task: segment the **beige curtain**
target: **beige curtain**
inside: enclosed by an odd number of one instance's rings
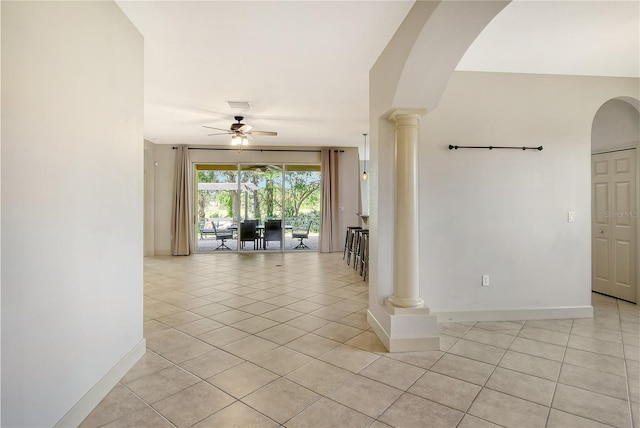
[[[319,246],[319,252],[334,252],[343,250],[341,240],[339,202],[339,172],[339,152],[333,149],[321,149],[321,218]]]
[[[176,149],[175,162],[175,171],[174,175],[175,185],[175,193],[172,217],[172,255],[189,255],[191,244],[190,222],[189,183],[189,174],[190,166],[188,146],[180,146]]]

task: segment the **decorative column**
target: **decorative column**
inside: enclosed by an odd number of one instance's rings
[[[437,320],[437,316],[431,313],[420,294],[419,265],[420,261],[419,246],[419,207],[418,172],[419,118],[427,112],[422,109],[404,109],[394,111],[389,117],[395,128],[395,197],[393,275],[393,290],[391,296],[385,299],[383,308],[372,306],[367,313],[367,321],[389,352],[405,352],[435,350],[440,349]]]
[[[427,110],[395,110],[388,119],[395,124],[395,237],[393,294],[384,303],[391,308],[423,308],[424,302],[420,296],[419,283],[419,231],[418,174],[417,166],[418,158],[419,128],[419,119]]]

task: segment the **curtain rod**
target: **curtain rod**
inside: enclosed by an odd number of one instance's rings
[[[449,145],[449,150],[455,149],[456,150],[460,148],[483,149],[487,149],[491,150],[496,149],[508,149],[529,150],[534,150],[543,151],[543,146],[534,147],[516,146],[467,146]]]
[[[193,147],[195,148],[187,147],[188,150],[203,150],[226,151],[244,151],[267,152],[300,152],[319,153],[322,151],[316,149],[312,150],[312,149],[307,150],[303,149],[244,149],[238,150],[240,149],[226,148],[201,148]],[[334,152],[344,153],[344,150],[334,150]],[[176,150],[178,147],[173,146],[172,149]]]

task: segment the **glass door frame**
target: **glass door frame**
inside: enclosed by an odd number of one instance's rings
[[[270,250],[268,251],[284,253],[286,248],[285,241],[285,222],[284,217],[285,213],[284,176],[285,163],[267,162],[238,162],[238,183],[239,189],[243,182],[243,174],[247,173],[258,172],[267,172],[269,166],[273,166],[280,171],[279,180],[274,180],[274,187],[280,188],[280,217],[272,220],[280,220],[283,225],[280,240],[281,244],[280,251]],[[246,221],[249,207],[248,196],[245,190],[245,200],[241,201],[243,196],[240,191],[236,194],[238,198],[237,205],[239,207],[238,214],[238,218],[236,222],[239,228],[244,213],[244,218]],[[258,249],[266,250],[264,236],[267,218],[263,218],[262,212],[259,212],[261,218],[255,218],[259,222],[258,227],[261,227],[260,238],[263,241],[258,245]],[[255,211],[256,201],[257,194],[253,196],[254,207],[254,218],[256,214]],[[238,252],[248,252],[242,251],[238,245]],[[259,186],[256,182],[251,184]],[[265,169],[265,171],[260,171],[260,169]]]
[[[286,173],[300,168],[309,167],[309,170],[317,170],[322,174],[319,164],[311,163],[279,162],[252,162],[192,162],[194,198],[193,197],[194,221],[193,235],[194,243],[194,251],[197,253],[215,253],[215,249],[212,250],[200,248],[198,244],[199,238],[199,230],[198,223],[200,219],[198,215],[198,203],[199,199],[198,186],[199,182],[198,171],[205,170],[208,168],[197,168],[202,165],[206,166],[209,165],[213,166],[212,170],[217,170],[215,166],[235,166],[235,182],[236,186],[235,205],[232,221],[237,228],[236,239],[236,248],[229,253],[249,253],[252,251],[245,251],[240,249],[240,223],[243,217],[243,211],[247,211],[249,207],[245,205],[249,202],[247,197],[243,202],[242,175],[243,172],[249,172],[249,169],[243,169],[243,167],[262,166],[272,165],[280,169],[280,174],[279,186],[280,190],[280,220],[282,224],[282,232],[281,240],[282,244],[280,251],[274,250],[270,250],[267,252],[274,253],[278,252],[282,253],[290,251],[286,243],[287,226],[293,230],[295,225],[287,225],[287,219],[286,200],[287,193],[286,180]],[[323,208],[319,205],[318,212]],[[228,171],[233,171],[229,167]],[[221,172],[226,169],[220,169]]]

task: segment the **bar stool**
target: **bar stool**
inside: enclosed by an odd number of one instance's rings
[[[360,271],[360,275],[363,276],[363,281],[366,281],[368,271],[369,243],[369,234],[365,234],[363,237],[362,250],[361,264]]]
[[[355,261],[357,254],[358,243],[359,239],[360,233],[363,229],[360,227],[351,230],[351,233],[349,243],[349,247],[347,253],[347,265],[350,265],[351,259],[353,255],[354,267],[356,262]]]
[[[356,241],[354,244],[354,263],[353,267],[356,271],[360,270],[363,256],[364,242],[364,238],[368,236],[370,230],[366,229],[361,229],[356,231]]]
[[[362,227],[358,226],[348,226],[347,229],[346,233],[344,250],[343,255],[343,260],[345,260],[345,257],[349,256],[349,258],[347,258],[347,264],[350,264],[350,249],[352,248],[354,235],[353,232],[355,230],[362,229]]]

